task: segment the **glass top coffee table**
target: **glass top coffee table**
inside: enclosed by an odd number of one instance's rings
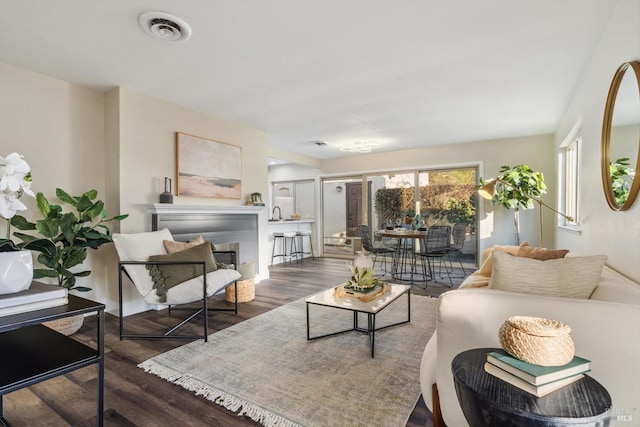
[[[368,302],[363,302],[356,297],[339,298],[334,296],[335,288],[330,288],[312,295],[305,300],[306,304],[307,339],[312,340],[353,331],[368,333],[372,359],[374,357],[375,343],[375,332],[387,328],[410,322],[410,292],[411,286],[398,284],[386,284],[389,288],[384,294]],[[316,305],[351,311],[353,312],[353,324],[351,328],[339,331],[311,337],[310,334],[310,305]],[[407,315],[405,320],[391,324],[378,328],[375,325],[376,315],[382,311],[405,293],[407,296]],[[367,324],[366,328],[360,326],[358,320],[358,313],[362,313],[367,315]]]

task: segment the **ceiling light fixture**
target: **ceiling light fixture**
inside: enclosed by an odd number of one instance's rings
[[[165,12],[155,11],[149,11],[141,14],[138,19],[140,25],[150,36],[166,41],[185,41],[190,38],[192,31],[189,25],[183,20],[175,16]]]
[[[341,151],[355,153],[366,153],[370,152],[374,149],[380,148],[381,144],[373,142],[354,142],[354,143],[346,145],[340,148]]]

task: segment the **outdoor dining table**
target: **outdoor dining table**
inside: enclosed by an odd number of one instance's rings
[[[407,281],[411,283],[420,282],[426,282],[428,278],[427,274],[422,269],[418,270],[419,246],[416,241],[426,238],[427,231],[402,228],[394,228],[393,230],[385,229],[376,231],[375,234],[382,238],[389,238],[397,240],[395,252],[393,256],[392,271],[391,275],[396,280]]]

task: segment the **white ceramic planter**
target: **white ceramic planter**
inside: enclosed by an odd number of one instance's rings
[[[0,295],[14,293],[26,290],[30,287],[33,277],[33,261],[31,251],[0,252]]]

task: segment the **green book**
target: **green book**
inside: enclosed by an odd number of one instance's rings
[[[485,362],[485,371],[489,374],[494,376],[537,397],[542,397],[567,385],[579,380],[584,377],[584,374],[578,374],[537,386],[521,379],[495,366],[488,362]]]
[[[528,363],[518,359],[510,355],[504,350],[498,350],[487,354],[487,362],[524,380],[532,384],[537,386],[590,371],[590,361],[586,359],[576,356],[568,363],[560,366],[544,366]]]

